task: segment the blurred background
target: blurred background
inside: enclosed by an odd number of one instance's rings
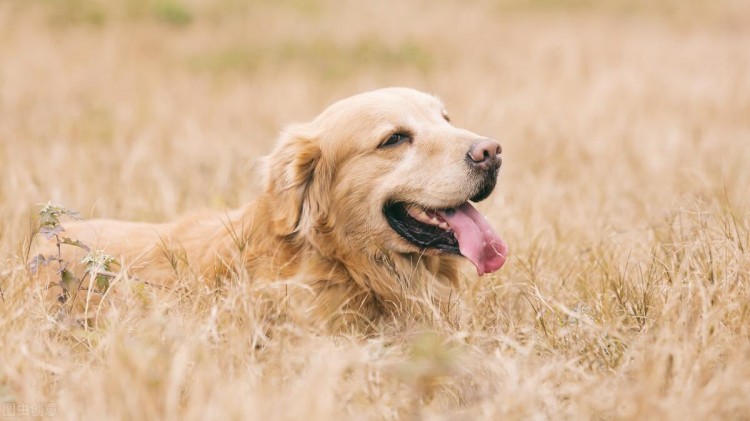
[[[745,1],[548,0],[371,2],[294,0],[121,0],[0,1],[0,198],[4,219],[0,227],[5,249],[19,238],[11,228],[23,225],[36,204],[50,200],[81,211],[86,217],[99,216],[145,220],[169,220],[192,209],[233,207],[248,202],[258,190],[257,159],[270,149],[280,129],[291,122],[310,120],[331,102],[356,93],[387,86],[408,86],[434,93],[444,100],[455,124],[502,141],[506,157],[499,191],[482,207],[495,214],[496,226],[516,237],[530,237],[540,231],[596,237],[613,227],[617,232],[641,229],[664,217],[664,212],[718,192],[731,196],[748,184],[750,128],[750,4]]]

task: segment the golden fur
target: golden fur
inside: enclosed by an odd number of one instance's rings
[[[288,127],[265,162],[263,193],[251,204],[229,213],[199,214],[171,223],[157,224],[103,220],[65,223],[65,235],[116,257],[129,277],[170,289],[177,279],[191,278],[212,286],[234,275],[257,282],[286,282],[301,286],[292,293],[285,289],[289,302],[312,320],[333,324],[368,324],[379,317],[403,310],[413,311],[415,303],[428,303],[446,314],[455,303],[463,257],[418,249],[397,235],[383,217],[383,204],[395,197],[433,208],[455,206],[469,199],[477,182],[465,167],[466,151],[480,136],[449,124],[442,103],[433,96],[405,88],[389,88],[362,94],[334,103],[312,122]],[[414,132],[414,142],[407,147],[377,148],[390,133],[401,128]],[[61,295],[54,270],[43,268],[52,300]],[[84,252],[66,245],[62,255],[68,262],[77,262]],[[40,253],[53,254],[57,251],[54,242],[42,241]],[[91,293],[79,294],[80,306]]]

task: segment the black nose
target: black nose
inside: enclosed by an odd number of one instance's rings
[[[491,139],[483,139],[473,144],[467,154],[468,162],[473,166],[485,170],[495,166],[500,167],[502,159],[500,155],[502,151],[502,149],[499,143]]]

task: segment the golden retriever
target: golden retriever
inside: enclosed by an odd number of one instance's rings
[[[306,287],[292,301],[294,306],[304,306],[310,318],[327,322],[368,323],[406,307],[410,299],[430,301],[442,306],[457,296],[463,258],[473,263],[479,276],[500,269],[506,258],[508,248],[485,218],[469,203],[483,200],[493,191],[501,164],[501,146],[495,141],[452,125],[441,101],[434,96],[406,88],[388,88],[356,95],[332,104],[310,123],[292,125],[282,133],[278,142],[264,163],[264,190],[253,203],[229,213],[203,214],[164,224],[100,220],[65,223],[65,235],[117,258],[127,276],[167,288],[185,274],[211,284],[244,271],[241,278],[259,282],[294,282]],[[62,294],[57,273],[43,268],[51,296],[63,301],[72,299]],[[76,263],[84,252],[74,247],[63,247],[63,259]],[[41,254],[56,254],[57,248],[54,241],[41,241]]]

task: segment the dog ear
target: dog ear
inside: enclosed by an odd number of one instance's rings
[[[272,217],[274,233],[285,236],[305,231],[327,223],[327,201],[332,176],[330,168],[324,161],[318,134],[310,125],[296,125],[284,130],[277,146],[267,158],[265,191],[271,207],[275,211]]]

